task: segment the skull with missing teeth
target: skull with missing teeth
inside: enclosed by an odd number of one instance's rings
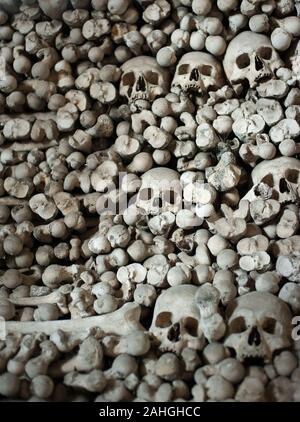
[[[179,285],[168,288],[158,298],[155,305],[152,323],[150,329],[151,334],[160,342],[159,350],[173,352],[179,354],[183,348],[188,347],[200,351],[204,344],[204,337],[200,325],[200,314],[195,302],[195,295],[198,287],[191,285]]]
[[[251,176],[253,184],[252,189],[242,198],[251,202],[256,199],[274,199],[279,201],[280,203],[295,202],[299,199],[300,187],[299,183],[300,181],[300,162],[298,159],[291,157],[280,157],[275,159],[263,161],[256,166],[252,172]]]
[[[169,86],[168,79],[168,72],[159,66],[154,58],[146,56],[140,56],[131,59],[124,63],[121,68],[122,74],[120,85],[120,95],[127,97],[129,103],[133,103],[137,100],[146,100],[152,103],[156,97],[167,94]]]
[[[290,330],[292,317],[288,306],[279,298],[269,293],[263,292],[250,292],[231,301],[226,310],[228,321],[228,333],[224,344],[235,351],[237,359],[241,361],[255,359],[261,360],[265,362],[271,361],[274,352],[290,346]]]
[[[272,45],[268,37],[264,35],[255,33],[249,31],[245,31],[236,36],[229,44],[223,62],[224,69],[226,76],[237,93],[241,92],[246,82],[249,84],[250,88],[255,88],[258,83],[273,78],[275,70],[282,66],[283,64],[278,54]]]
[[[174,93],[179,94],[181,93],[186,94],[193,93],[200,96],[204,95],[210,90],[216,90],[224,85],[222,66],[211,54],[200,52],[191,52],[183,55],[177,66],[171,89]]]
[[[176,171],[168,168],[159,167],[151,169],[142,175],[142,184],[136,198],[136,206],[142,210],[147,215],[157,215],[161,213],[169,211],[175,214],[181,207],[181,189],[179,175]]]

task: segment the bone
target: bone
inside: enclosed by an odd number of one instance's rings
[[[167,93],[168,81],[167,72],[161,68],[153,58],[145,56],[140,56],[129,60],[122,65],[121,69],[123,74],[120,85],[120,95],[127,97],[130,102],[140,99],[151,101],[153,101],[156,97]],[[150,70],[157,75],[157,82],[155,83],[148,82],[147,77],[147,71]],[[139,88],[141,84],[147,86],[145,90],[143,88],[141,92]],[[128,86],[129,80],[132,84],[132,88],[129,92]]]
[[[60,377],[66,374],[75,370],[82,372],[89,372],[95,369],[101,369],[103,365],[103,361],[104,357],[102,347],[99,342],[95,337],[91,336],[87,336],[80,345],[78,353],[76,356],[73,356],[62,361],[59,361],[53,364],[50,369],[50,372],[53,377]]]
[[[166,351],[170,351],[178,353],[185,347],[201,348],[202,341],[201,339],[202,335],[199,323],[200,322],[199,313],[195,303],[194,302],[194,296],[197,289],[196,286],[186,285],[180,285],[178,286],[170,287],[160,296],[156,302],[152,323],[150,331],[160,343],[161,350]],[[197,332],[199,337],[192,337],[182,322],[189,316],[191,319],[191,324],[193,324],[195,332]],[[180,294],[183,299],[186,307],[178,308],[177,303],[180,302]],[[180,331],[180,336],[175,335],[178,328]],[[174,341],[171,340],[174,335]]]
[[[44,113],[42,112],[38,112],[36,113],[22,113],[15,115],[15,118],[17,118],[25,120],[30,122],[34,122],[36,120],[42,120],[46,121],[51,120],[55,121],[56,119],[56,114],[52,112],[48,112]],[[0,124],[4,124],[14,118],[11,114],[9,115],[5,114],[1,114],[0,119]]]
[[[148,338],[147,334],[141,331],[133,331],[133,332],[123,336],[121,338],[117,338],[113,336],[108,336],[103,338],[103,342],[105,353],[109,356],[117,356],[121,354],[128,354],[132,356],[140,356],[144,355],[149,351],[150,345],[149,336]]]
[[[58,307],[62,310],[64,310],[64,313],[68,313],[68,309],[66,305],[66,301],[65,297],[63,293],[57,290],[48,295],[39,297],[26,297],[16,298],[14,299],[10,298],[10,302],[17,306],[38,306],[42,304],[57,304]]]
[[[300,2],[291,0],[136,0],[1,0],[0,21],[0,393],[3,400],[112,402],[117,401],[299,401],[299,341],[294,341],[297,326],[292,327],[300,311],[299,161],[300,105]]]
[[[126,334],[136,330],[141,330],[143,329],[139,322],[140,313],[140,309],[139,305],[132,303],[127,303],[116,311],[110,314],[91,317],[84,319],[75,321],[70,320],[66,320],[38,322],[20,322],[8,321],[6,324],[7,333],[13,333],[28,334],[40,332],[50,336],[59,330],[69,332],[78,332],[95,327],[99,327],[103,332],[118,335]]]
[[[197,294],[195,299],[200,311],[200,314],[202,318],[207,318],[211,316],[217,312],[220,299],[219,292],[214,287],[207,283],[206,283],[198,289]]]
[[[261,310],[261,317],[258,328],[264,323],[264,319],[271,317],[282,324],[282,330],[271,345],[267,339],[267,343],[271,348],[266,347],[261,340],[256,344],[250,343],[246,344],[237,339],[238,334],[236,334],[231,330],[234,328],[232,324],[224,344],[232,346],[235,350],[237,354],[237,359],[241,361],[248,356],[259,356],[266,361],[270,361],[273,352],[286,347],[290,342],[289,334],[290,326],[290,311],[283,301],[269,293],[255,292],[251,292],[240,297],[232,301],[227,309],[227,314],[230,323],[238,312],[247,322],[247,330],[242,335],[249,336],[255,324],[255,317]],[[247,309],[252,309],[254,314],[247,314]],[[262,339],[264,335],[262,331]]]
[[[298,282],[300,281],[299,272],[300,261],[297,255],[296,256],[290,255],[286,255],[288,256],[280,256],[277,261],[276,264],[276,269],[278,273],[285,277],[289,280],[291,281]]]
[[[268,37],[264,35],[254,33],[250,31],[244,31],[235,37],[229,44],[225,55],[223,64],[226,75],[236,91],[240,91],[241,87],[239,84],[247,80],[251,88],[252,87],[256,86],[258,80],[262,77],[272,78],[276,69],[277,69],[283,64],[278,54],[274,49]],[[260,58],[259,49],[262,46],[270,50],[270,55],[264,59]],[[263,65],[257,71],[255,67],[255,57],[259,57]],[[246,60],[245,63],[240,63],[240,60]]]

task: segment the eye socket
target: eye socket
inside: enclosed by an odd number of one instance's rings
[[[169,312],[160,312],[162,313],[158,314],[155,322],[155,326],[159,328],[166,328],[172,325],[172,314]]]
[[[277,321],[274,318],[268,317],[266,318],[265,318],[262,324],[262,329],[266,332],[270,334],[275,334]]]
[[[189,71],[189,65],[187,64],[181,64],[183,65],[179,66],[178,73],[179,75],[183,75],[188,73]]]
[[[159,75],[155,72],[149,71],[145,73],[145,77],[148,83],[149,82],[150,84],[157,85],[158,85],[159,79]]]
[[[272,56],[272,49],[269,47],[260,47],[257,52],[260,58],[267,60],[270,60]]]
[[[230,333],[234,334],[235,333],[241,333],[247,330],[247,328],[246,323],[244,317],[240,316],[231,321],[230,326]]]
[[[200,66],[200,70],[199,68],[201,74],[205,76],[211,76],[213,70],[212,66],[208,65],[204,65]]]
[[[198,321],[195,319],[191,317],[188,317],[184,319],[183,324],[188,334],[194,337],[197,337],[198,335]]]
[[[263,183],[269,186],[270,187],[274,187],[274,183],[273,176],[272,174],[268,174],[262,178],[261,183]]]
[[[123,75],[122,80],[123,85],[133,85],[135,81],[135,77],[133,72],[128,72]]]
[[[143,188],[145,189],[141,189],[139,193],[139,199],[143,201],[146,201],[151,199],[153,195],[154,194],[152,189],[150,188]]]
[[[297,183],[298,181],[299,175],[299,171],[294,169],[288,169],[285,173],[285,177],[288,182],[293,183]]]
[[[244,53],[237,57],[236,62],[237,66],[241,69],[248,67],[250,64],[250,59],[248,54],[246,53]]]
[[[176,202],[177,197],[177,193],[173,190],[169,190],[164,192],[164,197],[165,201],[169,203],[170,204],[174,205]]]

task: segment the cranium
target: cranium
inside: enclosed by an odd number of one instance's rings
[[[241,361],[255,359],[263,360],[265,362],[270,361],[274,352],[283,348],[289,347],[290,343],[290,330],[292,317],[288,306],[279,298],[269,293],[263,292],[251,292],[237,298],[230,303],[227,308],[226,313],[228,320],[228,333],[224,344],[234,350],[237,358]]]
[[[156,97],[167,94],[169,85],[168,76],[168,72],[159,66],[153,57],[143,56],[139,56],[126,61],[121,67],[122,75],[120,85],[120,95],[127,97],[130,104],[138,100],[147,100],[152,102]]]
[[[203,345],[203,335],[200,326],[200,314],[195,302],[195,295],[198,287],[191,285],[178,285],[167,289],[160,295],[156,302],[150,331],[155,338],[160,342],[159,350],[180,353],[183,348],[187,347],[199,350]]]
[[[167,168],[161,167],[151,169],[142,175],[141,180],[142,180],[142,184],[136,198],[136,205],[147,214],[155,215],[169,211],[175,213],[181,208],[181,188],[179,178],[179,174],[174,170]]]
[[[299,198],[300,162],[298,159],[290,157],[280,157],[275,159],[263,161],[256,166],[252,172],[251,177],[254,185],[250,191],[246,195],[243,199],[251,201],[258,199],[273,199],[277,200],[281,203],[290,202],[295,202]]]
[[[208,92],[208,90],[216,90],[224,85],[223,73],[221,64],[210,54],[202,52],[191,52],[184,55],[183,56],[177,65],[175,75],[172,82],[171,91],[177,94],[182,93],[190,93],[192,92],[199,95],[202,95]]]
[[[267,80],[273,77],[275,70],[282,66],[283,64],[278,54],[272,45],[268,37],[264,35],[248,31],[245,31],[236,36],[228,45],[223,62],[224,70],[227,77],[236,92],[241,92],[242,89],[246,81],[248,81],[250,88],[254,88],[258,82]]]

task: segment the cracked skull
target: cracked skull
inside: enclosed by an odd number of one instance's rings
[[[256,199],[273,199],[277,200],[281,203],[290,202],[294,202],[299,198],[300,162],[296,158],[288,157],[280,157],[275,159],[263,161],[256,166],[252,172],[251,176],[253,184],[252,189],[247,193],[243,199],[249,200],[250,202]]]
[[[229,44],[223,61],[224,70],[227,77],[236,92],[240,93],[247,81],[251,89],[252,88],[256,87],[257,83],[265,81],[274,77],[275,70],[284,65],[278,54],[272,45],[268,37],[264,35],[255,33],[249,31],[245,31],[236,36]]]
[[[179,175],[175,170],[161,167],[162,168],[155,168],[151,169],[142,175],[141,180],[142,180],[142,184],[136,198],[136,205],[147,214],[154,215],[169,211],[175,213],[177,213],[181,207],[181,203],[182,199]]]
[[[270,361],[274,352],[282,349],[290,345],[290,338],[291,314],[287,305],[279,298],[269,293],[261,292],[251,292],[239,297],[231,302],[228,306],[226,312],[228,320],[228,333],[224,344],[235,351],[237,359],[241,361],[255,359],[263,360],[265,362]]]
[[[200,326],[200,315],[195,302],[195,295],[198,287],[191,285],[179,285],[167,289],[158,298],[155,305],[152,323],[150,328],[150,332],[160,343],[159,347],[161,351],[170,351],[179,354],[183,348],[187,347],[198,350],[202,349],[204,338]]]
[[[130,104],[138,100],[147,100],[153,102],[156,97],[167,94],[169,85],[168,82],[168,72],[159,66],[154,58],[146,56],[141,56],[130,59],[121,66],[122,74],[120,85],[120,95],[127,97]]]
[[[191,52],[184,55],[178,63],[171,87],[171,91],[177,94],[184,93],[194,93],[200,95],[206,94],[210,90],[216,90],[224,85],[223,73],[221,64],[210,54],[201,52]]]

